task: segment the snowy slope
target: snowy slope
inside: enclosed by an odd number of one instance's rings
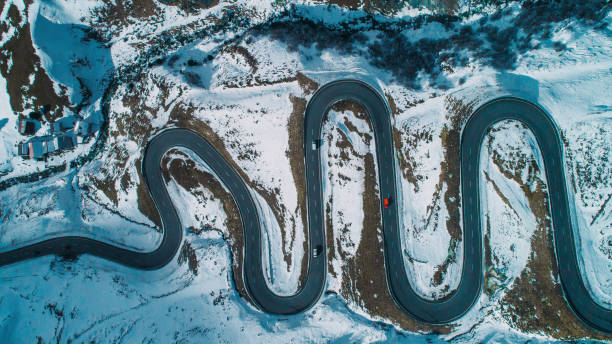
[[[534,47],[522,52],[517,46],[515,65],[501,69],[491,65],[487,49],[497,44],[489,26],[505,30],[524,12],[514,3],[495,20],[480,13],[447,25],[434,20],[400,30],[400,35],[412,43],[403,48],[425,52],[464,27],[485,42],[471,51],[465,48],[432,69],[417,69],[410,83],[403,78],[404,61],[395,65],[376,54],[390,34],[368,24],[366,12],[307,5],[298,6],[290,25],[304,29],[300,38],[283,26],[251,29],[239,23],[243,15],[257,25],[285,9],[276,2],[236,2],[189,13],[155,0],[149,15],[121,17],[103,2],[37,1],[27,9],[35,49],[56,88],[63,84],[72,102],[81,102],[83,86],[91,90],[90,101],[81,108],[82,115],[100,121],[106,78],[116,70],[118,83],[109,99],[107,142],[96,158],[83,166],[34,183],[22,184],[0,191],[0,251],[59,234],[81,234],[143,251],[156,246],[161,234],[139,173],[144,146],[151,136],[167,127],[188,127],[204,135],[240,170],[258,201],[265,234],[264,257],[269,286],[282,295],[296,292],[304,273],[305,231],[297,160],[303,156],[292,145],[306,103],[316,86],[345,76],[370,81],[386,95],[392,109],[402,196],[403,243],[407,272],[414,288],[424,297],[435,298],[450,294],[458,285],[462,259],[462,237],[453,224],[461,197],[452,191],[459,174],[448,165],[456,146],[451,139],[472,109],[497,96],[515,94],[539,103],[554,117],[565,138],[567,183],[574,194],[581,266],[593,297],[604,306],[612,306],[611,169],[608,165],[612,135],[609,98],[612,73],[609,12],[598,24],[569,18],[549,24],[549,38],[534,38]],[[234,289],[242,287],[234,274],[241,266],[232,245],[239,243],[239,229],[233,228],[223,199],[202,185],[187,189],[173,173],[166,183],[187,234],[178,262],[158,272],[137,272],[87,255],[71,263],[51,256],[0,268],[0,337],[13,342],[24,341],[199,342],[277,342],[481,341],[546,341],[555,338],[603,338],[580,325],[563,300],[557,280],[546,203],[546,184],[539,152],[531,134],[516,122],[499,123],[484,140],[481,159],[481,188],[487,271],[483,294],[471,311],[451,326],[432,328],[415,322],[396,310],[385,287],[379,224],[368,202],[377,202],[377,186],[369,184],[368,173],[377,174],[375,143],[367,122],[355,107],[330,110],[324,130],[325,195],[328,220],[328,293],[307,313],[282,318],[260,313]],[[16,130],[5,79],[0,80],[0,170],[12,170],[8,177],[23,175],[87,154],[90,144],[46,162],[25,161],[15,155],[15,144],[23,139]],[[337,28],[347,21],[364,32],[344,40],[317,25],[314,33],[298,20],[302,17]],[[229,15],[240,29],[216,33],[210,24]],[[190,41],[169,43],[154,54],[151,47],[177,34],[194,38]],[[89,27],[104,29],[102,41],[81,39]],[[409,21],[419,13],[407,8],[397,16]],[[190,161],[185,155],[173,154],[168,160]],[[390,28],[394,18],[375,17]],[[63,45],[48,44],[59,37]],[[26,5],[14,1],[23,12]],[[6,9],[1,20],[8,22]]]

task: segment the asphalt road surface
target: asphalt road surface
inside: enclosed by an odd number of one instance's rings
[[[44,255],[76,256],[82,254],[90,254],[138,269],[159,269],[174,259],[182,241],[183,229],[176,211],[167,192],[160,168],[161,157],[171,148],[182,147],[192,151],[204,160],[229,190],[238,206],[244,230],[244,279],[251,298],[263,311],[278,314],[293,314],[306,310],[316,303],[325,288],[327,271],[325,229],[322,189],[321,158],[319,148],[313,149],[313,142],[321,137],[322,126],[326,113],[335,102],[347,99],[354,100],[363,105],[370,118],[374,130],[381,197],[398,200],[391,118],[387,103],[378,92],[365,83],[354,80],[339,80],[321,87],[313,96],[307,106],[304,123],[304,145],[306,178],[309,252],[308,257],[308,272],[302,288],[293,296],[280,296],[271,291],[267,284],[263,268],[260,220],[255,203],[247,186],[240,176],[212,145],[196,133],[183,129],[171,129],[163,131],[152,139],[147,146],[142,168],[144,179],[162,220],[163,238],[159,247],[151,252],[136,252],[88,238],[72,236],[54,238],[6,252],[0,254],[0,266]],[[515,98],[499,98],[481,107],[471,116],[462,132],[460,151],[464,258],[460,284],[450,296],[438,301],[425,300],[414,291],[407,276],[400,241],[400,218],[396,202],[386,209],[381,206],[384,241],[385,268],[390,292],[396,302],[406,313],[423,322],[434,324],[448,323],[459,318],[467,312],[480,296],[483,279],[483,250],[479,193],[479,153],[484,135],[493,124],[506,119],[519,120],[529,127],[537,139],[544,162],[549,191],[557,262],[566,300],[580,319],[597,330],[612,333],[612,311],[601,306],[592,299],[579,272],[570,208],[564,173],[562,146],[558,131],[551,117],[534,104]]]

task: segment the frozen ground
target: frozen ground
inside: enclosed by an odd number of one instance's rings
[[[360,78],[375,84],[391,99],[400,160],[403,220],[406,229],[403,241],[411,284],[426,298],[446,296],[456,288],[461,270],[462,241],[452,227],[453,211],[461,196],[452,194],[453,173],[446,164],[454,149],[448,138],[464,108],[473,108],[494,97],[512,93],[540,103],[556,120],[566,143],[568,185],[574,193],[581,265],[593,295],[602,304],[612,306],[611,170],[609,163],[611,135],[612,51],[608,13],[605,30],[597,30],[569,21],[553,24],[552,35],[537,48],[520,55],[515,67],[502,73],[467,52],[461,52],[470,63],[444,70],[434,81],[423,70],[417,75],[418,89],[397,80],[393,70],[372,63],[364,52],[346,51],[329,43],[304,46],[273,34],[253,34],[232,43],[223,43],[233,33],[201,39],[166,52],[165,59],[131,81],[119,84],[110,101],[108,143],[97,159],[79,169],[37,182],[16,186],[0,192],[0,250],[58,234],[78,233],[142,250],[152,249],[160,238],[155,219],[148,211],[139,169],[143,148],[150,136],[166,127],[183,126],[197,130],[222,149],[244,175],[259,200],[266,236],[268,282],[277,293],[290,294],[297,290],[302,275],[305,233],[290,144],[293,114],[312,92],[303,77],[320,84],[342,77]],[[365,229],[364,194],[366,156],[374,151],[375,143],[366,122],[353,111],[331,111],[325,129],[326,201],[328,205],[334,254],[330,257],[328,292],[314,308],[301,316],[277,317],[258,313],[234,291],[228,245],[223,239],[227,217],[220,203],[205,189],[188,191],[172,179],[167,185],[185,228],[220,227],[222,230],[188,234],[186,240],[195,251],[197,273],[182,264],[151,273],[134,271],[88,256],[71,263],[48,257],[0,268],[0,336],[14,342],[29,336],[25,341],[88,341],[103,338],[116,342],[151,341],[227,341],[362,342],[455,339],[459,341],[501,341],[546,340],[563,335],[543,328],[529,331],[515,323],[505,310],[540,253],[533,248],[540,234],[551,230],[545,214],[531,208],[530,199],[545,184],[537,148],[530,133],[515,123],[500,123],[482,144],[481,181],[489,259],[483,295],[469,314],[440,336],[414,336],[423,329],[377,313],[368,302],[357,302],[346,291],[346,285],[358,285],[349,264],[357,258]],[[48,43],[55,29],[64,41],[81,40],[69,24],[100,25],[100,16],[90,10],[103,4],[91,1],[75,7],[70,1],[45,1],[29,6],[27,18],[33,22],[33,42],[55,84],[67,86],[72,100],[79,103],[81,85],[91,88],[93,101],[82,109],[89,116],[100,116],[101,79],[105,70],[130,65],[146,48],[148,39],[185,26],[187,32],[203,22],[206,15],[221,15],[224,4],[186,17],[177,7],[155,3],[161,12],[148,19],[113,24],[105,48],[87,41],[75,52],[88,58],[92,66],[57,63],[71,58]],[[7,177],[21,175],[68,161],[90,150],[88,146],[45,162],[30,162],[15,156],[14,144],[23,138],[17,133],[4,79],[0,78],[0,171],[11,171]],[[324,7],[303,7],[303,15],[332,24],[364,14],[331,12]],[[416,45],[420,38],[444,39],[449,33],[435,21],[406,33]],[[254,21],[262,21],[276,10],[270,3],[237,5],[242,11],[253,10]],[[386,290],[366,295],[357,289],[355,299],[378,298]],[[379,31],[369,30],[364,45],[377,42]],[[513,14],[494,21],[493,25],[505,29]],[[477,29],[481,14],[464,20]],[[558,52],[551,41],[567,46]],[[22,12],[26,6],[15,0]]]

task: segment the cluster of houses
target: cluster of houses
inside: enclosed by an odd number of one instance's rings
[[[74,148],[77,144],[87,142],[91,137],[93,133],[92,124],[86,121],[80,120],[73,116],[68,116],[55,121],[51,126],[51,134],[43,136],[35,136],[26,141],[18,143],[18,154],[24,158],[35,159],[42,159],[51,154],[59,154],[60,152]],[[41,127],[41,121],[31,114],[29,118],[21,117],[18,122],[18,129],[20,134],[28,136],[33,136]]]

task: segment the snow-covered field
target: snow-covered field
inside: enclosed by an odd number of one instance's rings
[[[468,62],[441,66],[438,74],[419,69],[415,85],[402,82],[393,66],[376,63],[369,55],[386,34],[361,23],[364,34],[355,50],[344,42],[314,42],[280,34],[280,29],[221,33],[168,49],[154,65],[136,62],[149,48],[149,40],[180,28],[189,33],[226,12],[225,3],[187,15],[177,7],[154,1],[157,11],[145,20],[131,19],[109,24],[104,45],[81,39],[79,28],[103,26],[101,12],[91,11],[107,5],[93,1],[45,0],[26,7],[20,0],[8,0],[0,20],[9,23],[7,8],[13,3],[32,24],[32,42],[57,90],[64,84],[72,102],[79,103],[83,87],[91,90],[90,102],[80,109],[84,117],[100,120],[108,72],[144,68],[135,78],[121,78],[109,102],[109,136],[105,146],[93,161],[43,180],[0,190],[0,251],[57,235],[80,234],[140,250],[151,250],[161,237],[139,172],[145,142],[158,131],[175,126],[192,128],[206,137],[239,169],[257,198],[265,231],[264,260],[271,288],[282,295],[295,293],[303,276],[306,235],[295,159],[300,157],[290,144],[303,107],[316,86],[342,77],[360,78],[376,86],[387,96],[392,109],[402,197],[403,244],[408,275],[414,288],[424,297],[435,298],[450,294],[459,284],[463,254],[458,207],[462,198],[453,191],[459,176],[451,164],[457,143],[452,141],[469,113],[488,100],[510,93],[538,103],[553,116],[564,136],[568,185],[573,193],[582,272],[596,301],[612,308],[612,169],[609,163],[612,138],[612,49],[609,12],[601,23],[587,24],[571,18],[550,24],[550,37],[538,39],[538,47],[519,54],[513,68],[495,69],[475,54],[461,50],[454,59]],[[181,261],[157,272],[138,272],[87,255],[69,263],[49,256],[0,268],[0,337],[12,342],[26,341],[191,342],[360,342],[449,340],[466,341],[546,341],[553,338],[602,337],[582,328],[563,301],[550,252],[550,221],[547,211],[545,178],[535,139],[518,122],[499,123],[484,140],[481,155],[481,188],[487,271],[482,296],[469,313],[451,326],[436,329],[443,335],[424,335],[431,330],[376,307],[377,300],[389,299],[384,286],[375,292],[363,286],[362,270],[385,269],[363,258],[367,247],[381,247],[380,227],[367,205],[378,189],[368,190],[368,172],[377,175],[375,142],[367,121],[353,108],[331,109],[324,130],[323,158],[329,258],[328,291],[316,306],[302,315],[280,317],[259,313],[235,291],[228,238],[232,235],[222,201],[202,186],[188,190],[173,178],[166,183],[185,228],[217,228],[213,231],[188,231],[185,241],[191,248],[197,269]],[[92,143],[40,163],[16,157],[15,144],[24,139],[16,130],[16,116],[10,105],[6,81],[0,77],[0,170],[9,172],[4,178],[26,175],[89,153]],[[301,16],[333,26],[364,14],[307,5],[297,9]],[[417,46],[422,38],[446,40],[450,29],[434,21],[401,33]],[[237,12],[248,13],[254,23],[263,22],[283,8],[269,2],[236,2]],[[489,22],[501,30],[510,26],[522,9],[513,3],[502,17]],[[522,301],[537,303],[530,315],[542,324],[512,318]],[[480,36],[483,14],[475,14],[459,22]],[[531,283],[536,279],[547,280],[546,299],[523,293],[525,286],[543,289],[545,282]],[[406,19],[416,14],[406,9],[399,15]],[[74,63],[77,58],[87,58],[88,64]],[[49,43],[62,36],[59,47]],[[172,159],[189,159],[177,153]]]

